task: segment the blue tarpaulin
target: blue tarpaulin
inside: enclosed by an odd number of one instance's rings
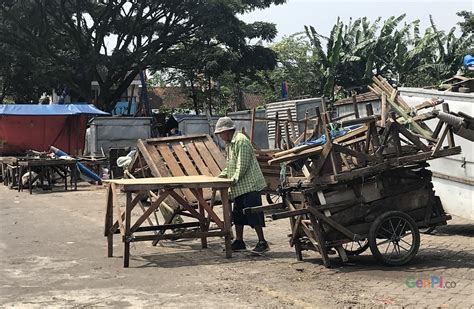
[[[82,114],[95,115],[109,115],[109,114],[98,109],[94,105],[90,104],[76,104],[54,105],[45,105],[23,104],[9,104],[5,105],[0,105],[0,115],[28,115],[33,116],[38,115],[78,115]]]

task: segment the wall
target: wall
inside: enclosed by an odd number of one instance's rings
[[[98,118],[94,118],[90,123],[89,133],[87,134],[88,152],[98,155],[102,154],[102,148],[106,156],[111,148],[119,148],[136,147],[136,143],[138,139],[145,139],[151,137],[151,118],[145,117],[102,117]]]
[[[268,142],[268,134],[267,121],[255,121],[254,136],[254,144],[261,149],[269,149]],[[250,136],[251,126],[251,121],[243,120],[237,120],[240,119],[251,119],[251,113],[250,109],[245,111],[241,111],[229,113],[228,116],[233,119],[236,127],[240,131],[243,127],[248,136]],[[256,117],[264,118],[267,111],[263,110],[256,110]]]
[[[448,213],[474,220],[474,210],[473,206],[474,194],[474,188],[472,184],[474,181],[474,143],[454,134],[455,144],[461,146],[462,150],[462,154],[429,161],[432,171],[440,177],[433,177],[434,188],[441,199],[444,207]],[[438,98],[449,104],[450,112],[462,111],[469,115],[474,116],[474,93],[467,94],[461,93],[445,92],[416,88],[400,88],[400,93],[403,99],[411,106],[421,103],[426,100],[433,98]],[[433,130],[439,120],[435,119],[426,122],[431,129]],[[448,179],[450,176],[455,178]]]

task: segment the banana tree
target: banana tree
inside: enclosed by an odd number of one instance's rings
[[[332,29],[329,37],[325,37],[317,33],[317,32],[313,26],[305,26],[305,31],[312,45],[316,63],[318,63],[320,72],[322,73],[323,79],[321,83],[323,90],[323,95],[332,101],[334,98],[334,91],[337,72],[337,68],[343,56],[342,52],[343,34],[343,23],[338,19],[335,25]],[[324,50],[321,39],[327,41],[326,50]]]

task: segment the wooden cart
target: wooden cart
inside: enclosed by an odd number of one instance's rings
[[[381,115],[374,115],[371,104],[366,105],[368,116],[342,121],[342,126],[356,124],[360,126],[336,138],[330,131],[330,118],[325,106],[315,125],[315,135],[328,137],[322,145],[314,144],[300,146],[275,153],[269,163],[276,164],[284,162],[301,172],[304,176],[288,177],[281,191],[283,202],[282,211],[271,216],[275,219],[289,218],[291,226],[290,246],[294,246],[298,259],[302,260],[302,250],[317,250],[321,255],[325,266],[330,267],[329,254],[336,250],[343,261],[348,261],[348,255],[360,254],[370,247],[373,255],[382,262],[389,265],[402,265],[410,261],[416,254],[420,245],[419,228],[445,224],[451,218],[444,211],[439,198],[434,193],[431,181],[431,172],[426,169],[429,160],[461,153],[461,148],[455,145],[451,125],[439,120],[434,132],[425,124],[425,120],[434,118],[433,113],[416,114],[421,110],[441,104],[440,100],[430,100],[411,108],[383,78],[374,77],[373,91],[381,96],[382,102]],[[247,210],[245,212],[266,211],[266,206]],[[449,112],[449,106],[444,102],[442,109]],[[268,206],[273,212],[276,208]]]
[[[444,212],[439,197],[435,196],[431,181],[431,172],[425,168],[426,164],[421,163],[375,173],[368,172],[361,176],[331,185],[305,186],[301,184],[294,184],[284,189],[283,198],[287,211],[271,215],[275,219],[290,218],[292,230],[290,245],[295,247],[298,260],[302,260],[302,250],[314,250],[320,252],[325,267],[330,267],[329,253],[335,249],[343,261],[348,261],[348,255],[357,255],[369,248],[376,259],[388,265],[402,265],[410,261],[416,254],[420,245],[419,228],[446,224],[451,217]]]

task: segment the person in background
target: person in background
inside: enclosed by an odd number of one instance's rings
[[[227,163],[225,168],[218,177],[231,179],[233,181],[229,190],[230,199],[233,200],[232,219],[235,226],[236,238],[232,244],[232,251],[246,250],[246,245],[243,239],[243,232],[245,224],[251,226],[255,231],[258,237],[258,242],[252,252],[259,254],[269,250],[269,246],[264,236],[263,227],[265,227],[265,222],[263,212],[251,214],[244,214],[243,209],[262,205],[261,193],[260,191],[266,187],[266,183],[255,155],[253,147],[248,137],[241,133],[236,131],[233,121],[228,117],[222,117],[217,121],[215,132],[226,144],[226,155]]]

